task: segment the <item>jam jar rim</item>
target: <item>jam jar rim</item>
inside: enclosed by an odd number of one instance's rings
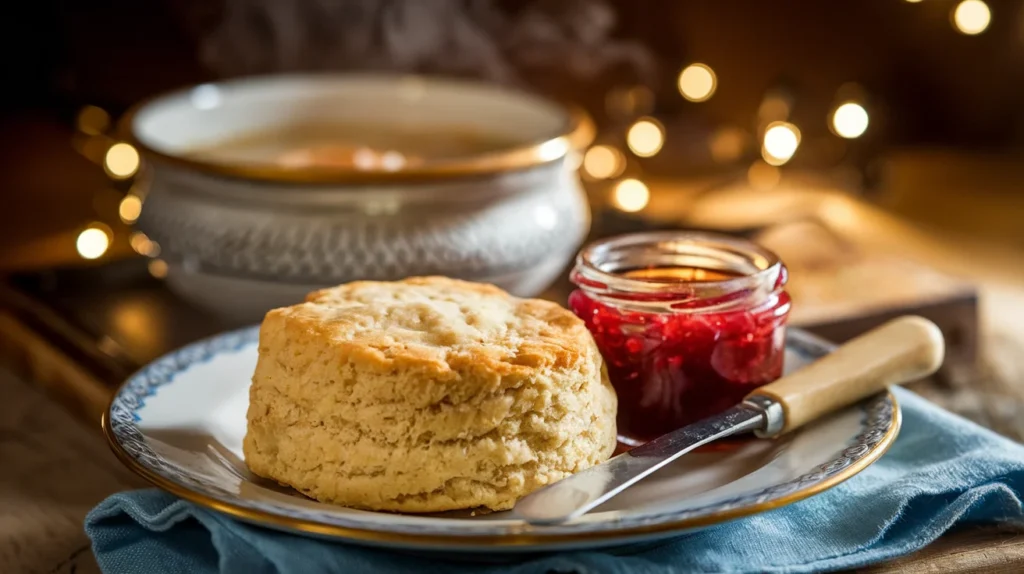
[[[767,298],[781,290],[787,278],[784,264],[777,254],[756,242],[726,234],[684,231],[658,231],[618,235],[598,240],[587,245],[578,253],[571,277],[572,282],[589,295],[610,304],[647,311],[687,312],[676,305],[681,302],[710,298],[715,294],[755,293],[768,286]],[[694,281],[677,281],[630,277],[603,269],[597,260],[600,255],[606,255],[613,250],[652,244],[663,251],[666,244],[676,247],[704,245],[706,249],[745,257],[758,270],[726,279]],[[703,313],[728,310],[733,308],[756,306],[761,302],[752,303],[749,296],[727,300],[690,311]],[[621,298],[629,294],[662,295],[657,300],[639,302]],[[679,295],[679,299],[672,299],[673,294]]]

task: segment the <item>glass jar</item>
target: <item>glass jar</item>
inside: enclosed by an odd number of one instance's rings
[[[584,320],[605,360],[609,377],[619,396],[618,426],[621,443],[634,446],[693,422],[718,413],[741,401],[750,391],[781,376],[785,351],[785,326],[791,301],[784,289],[788,271],[776,255],[752,242],[723,235],[683,232],[660,232],[625,235],[592,243],[580,251],[571,278],[578,288],[569,297],[569,307]]]

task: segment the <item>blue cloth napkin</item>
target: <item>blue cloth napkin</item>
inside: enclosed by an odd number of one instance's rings
[[[903,555],[925,546],[954,525],[972,523],[1024,525],[1021,493],[1024,488],[1024,447],[946,411],[905,390],[896,389],[905,415],[902,432],[890,451],[869,469],[827,492],[792,505],[677,538],[654,547],[556,554],[516,563],[488,564],[436,560],[397,552],[315,540],[240,523],[157,490],[116,493],[96,507],[86,518],[85,527],[100,567],[108,574],[146,572],[314,574],[331,572],[430,573],[455,574],[466,572],[517,574],[540,572],[592,574],[600,573],[765,572],[803,573],[853,568]]]

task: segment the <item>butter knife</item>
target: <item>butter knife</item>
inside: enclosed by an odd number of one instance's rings
[[[821,359],[752,392],[739,404],[717,415],[676,430],[585,470],[540,489],[519,500],[513,513],[530,524],[543,525],[559,524],[579,517],[614,497],[656,471],[696,448],[720,438],[751,431],[761,438],[777,437],[884,390],[889,386],[919,379],[933,374],[943,362],[944,344],[941,332],[932,322],[918,316],[905,316],[889,322],[848,342]]]

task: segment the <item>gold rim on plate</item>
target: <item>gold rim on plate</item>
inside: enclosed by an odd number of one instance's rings
[[[591,117],[579,106],[560,104],[533,94],[523,93],[564,109],[567,122],[562,132],[539,140],[487,153],[452,159],[428,161],[423,164],[391,171],[344,168],[286,168],[268,164],[216,162],[160,151],[146,144],[135,135],[134,122],[137,115],[147,106],[161,99],[193,89],[187,88],[155,95],[132,106],[119,121],[117,131],[120,138],[136,147],[145,159],[223,177],[262,181],[313,184],[354,184],[429,181],[438,179],[477,176],[532,168],[559,160],[574,152],[580,152],[592,143],[597,132]],[[476,82],[463,82],[477,87],[494,88],[488,84]],[[401,80],[402,76],[394,76],[396,82]],[[441,81],[450,82],[455,80],[440,78]]]
[[[218,500],[178,484],[155,473],[140,464],[122,449],[111,427],[109,417],[110,407],[128,381],[118,387],[101,418],[103,432],[116,457],[131,470],[153,484],[183,499],[248,522],[273,528],[363,542],[403,544],[422,547],[433,544],[464,547],[482,545],[505,547],[550,545],[633,537],[705,527],[779,508],[805,499],[829,489],[858,474],[879,459],[890,447],[898,435],[902,421],[900,408],[896,398],[891,392],[886,393],[892,405],[892,419],[885,435],[862,457],[835,475],[798,491],[770,501],[685,519],[643,526],[604,531],[539,535],[531,533],[525,523],[522,531],[490,535],[447,535],[415,534],[336,526],[283,516]]]

